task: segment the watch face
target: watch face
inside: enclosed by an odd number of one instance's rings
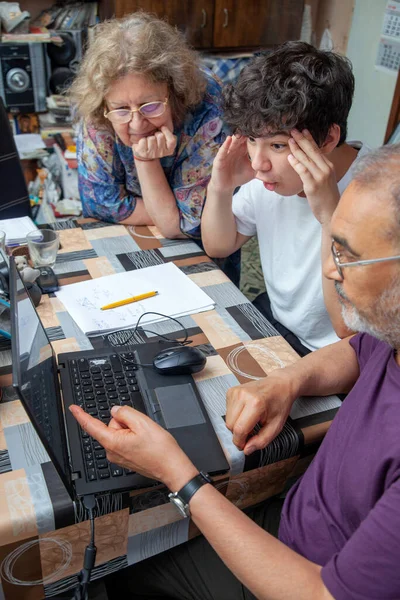
[[[190,516],[190,512],[188,504],[185,504],[182,500],[177,494],[176,492],[168,494],[171,503],[175,505],[175,506],[183,517],[185,517],[185,518]]]

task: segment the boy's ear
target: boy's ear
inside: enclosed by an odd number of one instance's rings
[[[340,126],[334,123],[330,128],[327,136],[320,149],[325,154],[329,154],[335,149],[339,142],[341,133]]]

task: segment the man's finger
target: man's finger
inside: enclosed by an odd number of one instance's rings
[[[243,409],[243,403],[239,401],[234,402],[228,402],[228,405],[225,420],[226,425],[229,430],[233,431],[235,425]]]
[[[227,391],[226,402],[227,407],[225,422],[228,429],[232,431],[235,424],[240,414],[243,409],[244,405],[243,401],[242,401],[240,392],[235,392],[233,388]],[[239,388],[235,388],[236,390]]]
[[[103,445],[104,445],[111,440],[112,434],[108,428],[104,423],[99,420],[94,418],[86,413],[79,407],[75,405],[71,405],[69,409],[80,425],[87,433],[93,437]]]
[[[255,410],[252,405],[245,405],[238,418],[233,428],[233,442],[239,449],[243,449],[246,444],[248,436],[253,430],[255,426],[258,422],[261,416],[259,411]]]
[[[244,453],[247,455],[252,453],[256,450],[260,450],[266,447],[279,433],[276,422],[270,422],[261,427],[261,429],[253,436],[248,440],[243,449]]]
[[[108,427],[115,430],[119,430],[124,429],[127,427],[120,423],[115,419],[113,417],[109,423],[108,422]]]
[[[135,427],[139,422],[144,421],[149,421],[150,423],[154,423],[151,419],[142,413],[128,406],[114,406],[111,410],[111,415],[119,424],[124,425],[132,431],[134,431]]]

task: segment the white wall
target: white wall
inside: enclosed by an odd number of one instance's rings
[[[347,50],[347,55],[353,64],[356,85],[353,105],[349,116],[348,129],[348,140],[361,140],[372,147],[377,147],[383,143],[397,77],[397,73],[391,74],[378,70],[374,67],[387,0],[356,0],[356,2]]]

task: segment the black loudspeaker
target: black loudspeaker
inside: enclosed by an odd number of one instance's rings
[[[46,97],[47,93],[46,72],[43,44],[39,43],[18,44],[0,43],[0,94],[8,111],[13,112],[41,112],[46,111]]]
[[[58,30],[57,34],[63,39],[64,43],[60,46],[53,44],[47,44],[47,57],[48,71],[50,75],[49,80],[50,93],[59,94],[66,90],[71,83],[78,69],[83,55],[86,39],[86,34],[84,30]]]

